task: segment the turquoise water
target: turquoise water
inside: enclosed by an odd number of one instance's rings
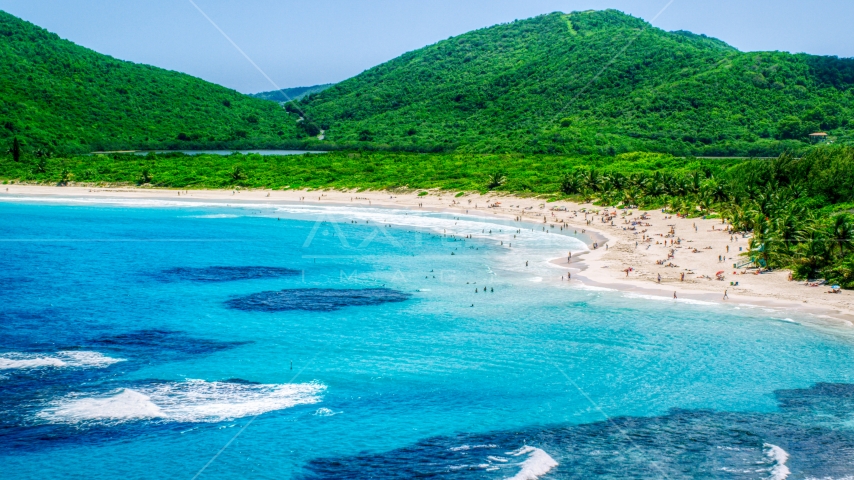
[[[854,397],[851,334],[814,325],[790,312],[739,305],[650,299],[559,280],[564,271],[547,260],[584,249],[583,241],[535,227],[474,218],[358,207],[231,205],[151,201],[145,208],[67,200],[64,205],[23,198],[0,204],[0,353],[0,467],[4,478],[286,478],[592,478],[841,478],[854,473],[849,459],[854,446],[850,409]]]

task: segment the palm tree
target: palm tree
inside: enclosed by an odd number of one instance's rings
[[[593,192],[589,187],[586,186],[582,187],[580,194],[581,193],[583,200],[584,203],[588,203],[592,200],[593,194]]]
[[[854,224],[846,214],[841,214],[834,217],[830,229],[830,235],[835,246],[839,249],[839,253],[841,257],[844,257],[846,248],[851,246],[854,241]]]
[[[487,184],[487,189],[492,190],[501,186],[506,182],[506,177],[504,173],[500,170],[492,173],[488,175]]]
[[[849,257],[839,264],[830,269],[829,273],[830,273],[828,280],[832,280],[839,283],[845,288],[850,288],[854,287],[854,258]]]
[[[679,212],[683,209],[684,205],[682,199],[679,197],[670,197],[670,211],[675,212]]]
[[[697,193],[700,191],[702,185],[703,177],[702,173],[696,170],[689,178],[689,187],[692,192]]]
[[[599,185],[601,180],[600,175],[595,169],[591,169],[582,172],[581,175],[582,180],[586,187],[587,187],[594,191],[598,190]]]
[[[652,197],[659,197],[665,193],[665,183],[663,178],[660,172],[655,172],[653,176],[647,178],[644,182],[645,190],[648,195]]]
[[[752,258],[756,258],[755,253],[763,260],[765,266],[769,265],[770,256],[771,252],[768,244],[772,239],[772,233],[770,229],[770,224],[765,216],[760,211],[752,215],[751,221],[753,229],[753,235],[749,241],[749,250]]]
[[[569,174],[565,174],[562,178],[560,188],[561,192],[567,195],[570,195],[578,192],[579,184],[577,178]]]
[[[625,188],[626,184],[626,177],[622,174],[618,172],[610,174],[610,180],[613,188],[617,190],[621,190]]]
[[[810,276],[816,273],[827,259],[828,250],[828,240],[823,231],[817,228],[807,228],[799,244],[798,255],[800,263],[808,270],[807,274]]]
[[[698,196],[698,204],[704,213],[704,214],[708,214],[711,210],[713,202],[713,198],[705,192]]]
[[[792,245],[797,242],[799,238],[803,236],[801,215],[803,210],[792,205],[779,216],[773,220],[773,225],[775,232],[775,237],[779,239],[784,245],[784,249],[787,254],[791,253]]]
[[[624,204],[629,205],[636,205],[641,196],[640,190],[637,187],[633,186],[623,191],[623,200]]]
[[[244,179],[247,178],[241,166],[237,165],[235,165],[232,170],[230,174],[230,176],[233,182],[236,182]]]

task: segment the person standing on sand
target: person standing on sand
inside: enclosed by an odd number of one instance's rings
[[[677,295],[676,291],[674,291],[673,298],[675,300],[677,299]]]
[[[723,295],[723,300],[727,300],[728,298],[728,293],[727,295],[728,290],[725,290],[724,297]]]
[[[660,285],[661,281],[661,276],[659,273],[657,276],[657,281]]]

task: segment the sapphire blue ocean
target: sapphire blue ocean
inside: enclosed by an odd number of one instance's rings
[[[474,217],[362,207],[289,205],[226,205],[158,201],[89,203],[69,198],[60,203],[22,198],[0,203],[0,473],[3,479],[295,478],[513,478],[520,479],[609,478],[840,479],[854,476],[854,338],[847,329],[829,327],[795,313],[740,305],[651,298],[559,280],[565,270],[547,261],[584,248],[584,240],[535,227]]]

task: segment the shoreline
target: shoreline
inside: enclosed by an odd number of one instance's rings
[[[502,194],[466,194],[458,197],[452,192],[429,191],[429,195],[419,196],[417,192],[399,193],[388,191],[353,192],[333,190],[187,190],[120,187],[39,186],[14,184],[0,188],[0,199],[7,201],[30,196],[45,199],[69,197],[92,199],[207,201],[219,203],[296,203],[388,207],[495,218],[546,227],[558,233],[561,226],[577,231],[588,242],[588,251],[574,252],[568,265],[563,257],[547,260],[555,269],[555,279],[559,276],[558,269],[571,271],[573,279],[585,285],[672,300],[674,291],[679,299],[722,304],[726,303],[769,308],[793,309],[839,326],[854,327],[854,292],[827,294],[828,286],[808,287],[801,282],[787,281],[787,271],[778,271],[758,275],[742,274],[744,267],[733,269],[733,264],[740,262],[738,247],[746,250],[748,238],[732,238],[718,219],[684,219],[654,211],[618,212],[612,223],[602,223],[602,216],[591,212],[603,212],[605,207],[562,201],[548,203],[541,199]],[[632,230],[628,221],[638,221],[642,214],[646,218]],[[664,245],[673,237],[679,237],[681,245]],[[709,279],[722,270],[724,281]],[[600,248],[592,249],[592,242],[599,242]],[[642,243],[643,235],[652,240]],[[739,282],[739,286],[730,286],[730,282]],[[722,299],[725,290],[730,299]]]

